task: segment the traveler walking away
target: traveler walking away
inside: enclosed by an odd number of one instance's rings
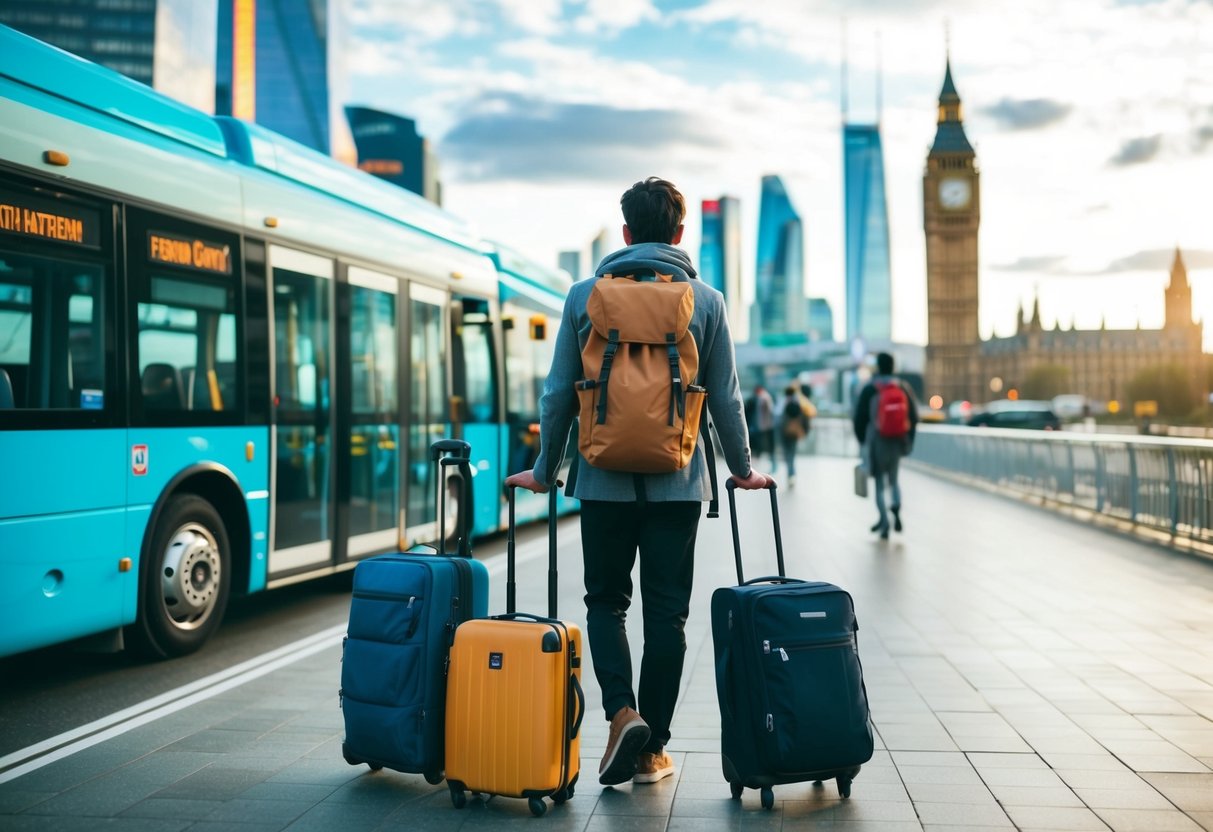
[[[770,454],[772,469],[775,465],[775,449],[774,445],[775,427],[775,407],[773,396],[760,384],[755,387],[751,400],[753,413],[747,408],[746,416],[749,429],[750,443],[753,453],[756,458],[764,454]]]
[[[722,294],[698,280],[688,254],[677,246],[683,234],[685,200],[670,182],[652,177],[634,185],[622,195],[624,248],[603,258],[593,278],[576,283],[569,291],[540,405],[540,453],[533,469],[509,476],[506,484],[544,493],[554,484],[574,419],[580,415],[578,452],[566,491],[580,501],[588,641],[609,728],[607,748],[598,770],[601,784],[657,782],[675,771],[665,750],[679,690],[686,647],[684,632],[692,586],[694,549],[702,502],[711,498],[713,489],[704,447],[710,440],[692,412],[706,402],[734,483],[744,489],[761,489],[774,481],[753,469],[734,354]],[[632,573],[639,552],[644,641],[638,692],[635,688],[625,623],[633,592]],[[633,382],[648,386],[657,375],[664,386],[655,403],[644,407],[630,392]],[[623,423],[634,426],[623,433],[612,427]],[[637,308],[628,298],[648,299]]]
[[[874,483],[875,502],[880,516],[870,531],[879,532],[881,539],[889,539],[889,512],[893,516],[893,530],[901,532],[903,528],[901,513],[902,502],[898,476],[900,459],[912,451],[918,420],[918,410],[913,394],[900,379],[893,376],[894,362],[892,355],[883,352],[877,355],[877,373],[860,392],[853,416],[854,433],[862,446],[862,453]],[[885,489],[887,483],[890,493],[890,503],[886,509]]]
[[[811,418],[814,413],[813,406],[801,393],[798,385],[792,383],[784,390],[784,398],[779,410],[779,435],[782,455],[787,469],[788,485],[794,485],[796,476],[795,459],[799,443],[809,434],[811,427]]]

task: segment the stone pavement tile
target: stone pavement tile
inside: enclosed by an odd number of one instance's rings
[[[206,816],[223,804],[219,801],[182,798],[164,798],[150,797],[132,805],[121,813],[121,817],[130,817],[176,819],[185,818],[194,819]]]
[[[259,733],[252,731],[240,731],[213,729],[206,729],[198,731],[175,742],[166,747],[164,751],[199,751],[223,754],[242,750],[248,747],[258,739]]]
[[[1005,786],[1047,788],[1051,787],[1058,788],[1068,785],[1053,771],[1046,768],[999,768],[982,768],[978,770],[983,781],[988,787]]]
[[[1003,809],[992,801],[986,804],[938,803],[916,802],[913,808],[923,824],[968,828],[973,827],[996,827],[1005,829],[1014,828]]]
[[[1187,814],[1205,830],[1213,830],[1213,812],[1188,812]]]
[[[1059,769],[1055,773],[1071,788],[1077,790],[1081,789],[1106,790],[1153,790],[1149,782],[1137,773],[1126,769],[1119,771]]]
[[[908,790],[908,796],[915,804],[924,803],[942,803],[983,805],[987,804],[992,805],[996,802],[994,796],[986,786],[982,785],[913,784],[906,786]]]
[[[1125,789],[1114,788],[1104,789],[1076,789],[1075,792],[1085,805],[1096,810],[1113,809],[1170,811],[1175,809],[1174,804],[1143,782],[1142,787]]]
[[[971,766],[969,759],[964,753],[958,752],[915,751],[895,751],[890,752],[890,758],[898,767],[905,766],[954,766],[967,768]]]
[[[341,786],[364,775],[368,771],[359,766],[351,766],[342,759],[318,759],[304,758],[288,764],[268,778],[272,782]]]
[[[119,771],[127,778],[135,778],[162,786],[168,786],[209,766],[226,759],[225,755],[213,752],[175,751],[158,750],[122,767]]]
[[[984,772],[988,769],[1001,768],[1048,769],[1047,765],[1040,757],[1033,753],[993,753],[975,752],[967,755],[969,762],[980,771]]]
[[[31,782],[36,782],[39,789],[59,793],[110,772],[146,754],[146,749],[141,753],[136,751],[111,749],[108,742],[94,746],[38,769]]]
[[[983,785],[981,779],[976,770],[970,767],[950,766],[934,766],[904,765],[897,768],[907,787],[918,784],[966,785],[975,786]]]
[[[584,832],[664,832],[667,828],[667,817],[623,816],[598,815],[597,813],[590,818]],[[685,819],[700,824],[697,829],[704,829],[702,822],[695,819]],[[715,828],[729,829],[729,826],[718,826]]]
[[[224,800],[234,798],[255,784],[265,780],[274,773],[274,769],[250,770],[229,767],[226,760],[222,763],[213,764],[156,792],[156,797],[179,797]]]
[[[605,789],[599,794],[594,814],[658,817],[669,817],[674,802],[674,794],[672,790],[664,794],[635,794],[630,792],[631,786],[626,785],[621,788]],[[579,799],[583,796],[579,791],[575,799]]]
[[[56,818],[53,824],[48,823],[47,818],[25,815],[4,819],[3,829],[7,832],[95,832],[102,829],[111,832],[180,832],[190,826],[190,820],[174,820],[150,818],[101,818],[84,816]]]
[[[867,802],[851,799],[838,802],[833,811],[835,821],[909,821],[918,819],[914,807],[909,801],[901,802]]]
[[[23,811],[55,796],[56,792],[49,792],[20,789],[9,789],[0,792],[0,816],[13,815]]]
[[[300,832],[311,830],[318,832],[332,832],[332,830],[368,830],[376,828],[392,813],[392,809],[384,806],[346,803],[322,803],[302,805],[302,811],[290,819],[284,829]]]
[[[1040,755],[1050,767],[1056,770],[1120,771],[1131,771],[1126,765],[1115,757],[1106,752],[1093,754],[1082,753],[1048,752]]]
[[[705,825],[714,824],[718,821],[728,822],[738,816],[749,803],[743,797],[742,801],[733,800],[727,795],[722,799],[702,799],[675,797],[669,817],[705,819]]]
[[[313,784],[266,781],[254,785],[237,796],[241,798],[257,800],[267,799],[272,800],[311,800],[316,803],[324,800],[336,791],[338,787],[331,784]]]
[[[246,823],[234,824],[230,822],[206,821],[199,821],[187,826],[187,832],[279,832],[284,826],[280,823]]]
[[[111,773],[65,791],[26,810],[27,814],[63,816],[91,816],[95,818],[116,815],[153,794],[160,788],[157,784],[139,781],[127,782],[120,773]]]
[[[1213,812],[1213,773],[1193,774],[1161,773],[1143,773],[1142,777],[1180,809],[1189,812]]]
[[[1062,832],[1087,832],[1096,831],[1103,832],[1109,828],[1093,811],[1085,808],[1016,806],[1010,806],[1006,811],[1017,828],[1021,830],[1031,829],[1036,830],[1058,830]]]
[[[1080,807],[1084,804],[1071,789],[1063,785],[1055,787],[991,786],[991,790],[1003,806],[1067,807]]]
[[[1019,736],[1000,737],[982,736],[952,733],[952,740],[958,748],[965,752],[1024,753],[1030,753],[1033,748]]]
[[[1097,815],[1115,832],[1200,832],[1201,826],[1183,813],[1176,810],[1096,809]]]
[[[916,821],[837,821],[827,828],[832,832],[918,832],[924,828]],[[949,832],[955,832],[955,828],[951,827]]]
[[[313,802],[305,800],[255,800],[240,798],[234,798],[223,802],[213,810],[199,819],[207,821],[229,823],[234,825],[246,822],[268,824],[280,823],[283,828],[313,807]]]

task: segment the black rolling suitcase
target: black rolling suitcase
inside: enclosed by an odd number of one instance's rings
[[[735,798],[746,788],[760,789],[763,808],[774,807],[773,785],[836,778],[840,795],[847,798],[861,765],[872,758],[874,743],[868,703],[857,646],[857,625],[851,595],[833,584],[786,578],[775,487],[769,485],[779,575],[744,581],[741,557],[734,482],[728,482],[728,496],[739,585],[715,590],[711,604],[718,698],[722,717],[722,766]]]

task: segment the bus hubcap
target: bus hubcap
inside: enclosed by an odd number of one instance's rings
[[[182,527],[174,534],[165,551],[161,573],[164,604],[170,619],[179,627],[186,629],[195,628],[205,621],[213,607],[218,591],[221,568],[218,546],[209,531],[200,525],[190,523]]]

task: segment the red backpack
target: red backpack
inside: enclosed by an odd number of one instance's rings
[[[897,382],[876,383],[877,396],[875,422],[878,435],[887,438],[903,438],[909,433],[910,425],[908,397],[903,387]]]

